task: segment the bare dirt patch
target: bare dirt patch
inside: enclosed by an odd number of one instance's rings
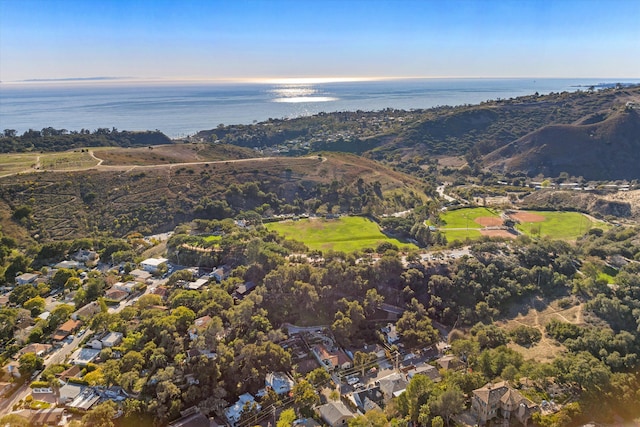
[[[565,347],[545,334],[545,326],[552,319],[579,325],[584,324],[583,311],[583,304],[581,303],[564,308],[559,307],[558,302],[554,301],[550,302],[540,298],[533,298],[522,304],[513,306],[511,309],[510,318],[496,323],[500,326],[503,327],[508,331],[513,329],[520,325],[524,325],[538,329],[542,333],[542,337],[541,341],[529,347],[525,347],[512,343],[507,344],[509,347],[521,353],[526,360],[534,360],[540,362],[550,362],[559,354],[565,350]]]
[[[475,222],[480,225],[486,227],[491,227],[500,226],[503,224],[503,220],[499,217],[478,217],[474,219],[474,223]]]
[[[517,237],[515,234],[511,233],[506,230],[487,230],[483,229],[478,231],[484,236],[510,238],[514,239]]]
[[[541,215],[528,212],[521,211],[510,214],[509,216],[514,219],[522,223],[527,222],[543,222],[545,219],[545,217]]]

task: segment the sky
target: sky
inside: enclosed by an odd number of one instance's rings
[[[421,1],[399,0],[266,0],[262,1],[232,0],[81,0],[0,0],[0,81],[11,82],[35,79],[108,78],[185,80],[249,80],[295,78],[468,77],[607,77],[640,78],[640,0],[425,0]]]

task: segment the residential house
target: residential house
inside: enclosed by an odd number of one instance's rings
[[[76,253],[72,255],[72,258],[77,261],[87,263],[85,262],[95,261],[98,259],[98,255],[95,251],[88,249],[79,249]]]
[[[174,421],[169,424],[168,427],[210,427],[211,425],[210,420],[204,415],[200,411],[197,407],[191,407],[186,410],[181,412],[181,417]]]
[[[248,281],[250,282],[246,282],[243,284],[238,286],[233,293],[233,297],[236,299],[241,300],[255,289],[256,285],[254,282]]]
[[[388,323],[386,327],[382,328],[381,331],[385,336],[386,340],[389,345],[393,345],[399,341],[399,336],[397,332],[396,327],[393,323]]]
[[[70,319],[61,325],[60,325],[52,337],[54,341],[61,341],[65,339],[69,335],[76,332],[81,326],[82,322],[78,320]]]
[[[68,382],[69,378],[71,378],[78,377],[81,372],[82,368],[81,367],[77,365],[73,365],[68,369],[58,374],[56,374],[56,377],[60,380],[64,382]]]
[[[322,420],[332,427],[345,426],[351,418],[355,418],[353,413],[349,410],[345,404],[340,401],[335,402],[330,402],[317,408],[318,411]]]
[[[95,361],[99,357],[100,351],[99,349],[85,347],[77,350],[72,354],[70,363],[76,365],[85,366]]]
[[[76,261],[71,261],[65,260],[54,265],[55,270],[56,269],[60,269],[64,268],[69,269],[83,269],[84,267],[83,263]]]
[[[439,372],[437,368],[429,364],[425,364],[417,367],[415,366],[411,367],[407,372],[407,378],[412,379],[416,375],[423,375],[428,377],[434,382],[438,382],[442,379]]]
[[[284,394],[289,392],[293,389],[294,385],[294,381],[285,373],[279,372],[270,372],[265,377],[265,386],[270,388],[279,395]]]
[[[210,277],[212,277],[218,282],[220,282],[226,279],[229,275],[229,268],[225,266],[223,266],[215,269],[210,273]]]
[[[113,289],[126,292],[131,295],[135,290],[135,289],[138,284],[139,283],[132,281],[130,281],[125,283],[121,282],[118,282],[113,285],[112,288]]]
[[[71,402],[79,396],[85,386],[73,383],[67,383],[61,387],[58,391],[58,399],[59,403],[65,405]]]
[[[140,265],[142,269],[150,273],[155,273],[163,266],[168,262],[168,259],[162,258],[150,258],[141,262]]]
[[[209,280],[206,278],[200,278],[194,281],[190,282],[186,284],[185,288],[191,290],[198,290],[208,283]]]
[[[239,396],[238,401],[233,405],[225,409],[224,413],[227,420],[231,425],[233,427],[237,424],[240,419],[242,412],[246,405],[253,405],[255,409],[260,410],[261,406],[256,402],[254,397],[250,393],[246,393]]]
[[[386,357],[386,349],[382,346],[379,344],[376,344],[372,345],[365,345],[362,349],[358,350],[368,354],[374,353],[378,359],[381,359]]]
[[[352,362],[343,350],[337,348],[330,351],[322,344],[317,344],[312,349],[312,351],[322,366],[329,369],[334,369],[338,368],[345,369],[352,367]]]
[[[105,298],[116,301],[121,301],[130,295],[128,294],[130,293],[117,289],[110,289],[105,292]]]
[[[101,312],[101,308],[97,301],[92,301],[82,307],[71,314],[71,318],[74,320],[87,319],[91,318],[97,314]]]
[[[160,296],[162,299],[166,299],[168,294],[169,289],[167,287],[163,286],[157,286],[156,288],[152,290],[152,294]]]
[[[34,284],[36,280],[39,276],[39,274],[31,273],[25,273],[20,275],[15,278],[16,285]]]
[[[78,410],[87,411],[101,399],[99,395],[91,388],[85,388],[76,398],[66,405],[69,408],[73,408]]]
[[[107,348],[113,347],[118,345],[122,342],[123,338],[123,334],[120,332],[109,332],[101,341],[103,345],[103,347],[109,347]]]
[[[479,424],[485,424],[491,419],[501,416],[507,421],[513,416],[526,427],[534,412],[539,411],[539,407],[510,386],[506,380],[495,384],[489,383],[482,387],[473,391],[471,402],[471,409]]]
[[[132,276],[133,276],[135,281],[143,283],[145,283],[152,278],[152,274],[148,271],[143,270],[139,269],[134,269],[128,274]]]
[[[385,402],[387,402],[393,398],[399,396],[403,392],[404,392],[408,383],[404,376],[398,373],[394,373],[376,381],[376,383],[379,387],[383,395]]]
[[[384,395],[379,386],[366,389],[359,391],[353,393],[353,398],[356,405],[359,410],[363,413],[372,410],[376,409],[380,410],[383,405],[384,407]]]
[[[465,363],[463,362],[457,357],[453,355],[447,355],[442,357],[437,360],[437,364],[443,369],[448,370],[457,370],[461,369],[465,367]]]
[[[206,328],[212,320],[211,316],[206,315],[199,318],[195,319],[194,324],[189,330],[189,335],[191,340],[196,340],[200,332]]]
[[[33,343],[24,347],[17,352],[13,357],[16,361],[23,355],[27,353],[34,353],[37,357],[42,357],[49,353],[53,348],[53,346],[49,344]]]

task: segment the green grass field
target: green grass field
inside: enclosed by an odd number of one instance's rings
[[[442,229],[440,230],[445,236],[448,242],[451,242],[456,240],[464,242],[467,238],[471,240],[479,239],[483,235],[476,229],[470,229],[468,230],[452,230]]]
[[[482,207],[476,208],[469,208],[447,211],[439,214],[443,224],[438,227],[439,231],[444,234],[449,242],[456,241],[465,241],[467,238],[471,240],[479,239],[482,235],[479,230],[484,227],[474,221],[476,218],[485,217],[500,217],[499,213],[495,210]]]
[[[366,218],[360,217],[342,217],[338,219],[305,219],[297,221],[287,221],[264,224],[269,231],[275,231],[291,239],[301,241],[311,249],[324,251],[329,250],[349,252],[366,248],[374,248],[384,242],[389,242],[403,249],[417,248],[414,244],[405,243],[397,239],[387,237],[380,230],[376,223]]]
[[[519,224],[515,227],[521,232],[532,237],[549,237],[555,239],[560,239],[573,240],[583,235],[590,229],[595,227],[605,229],[609,228],[606,223],[599,221],[593,221],[583,214],[576,212],[531,211],[526,211],[531,213],[543,216],[545,220],[541,222],[527,222]]]
[[[27,170],[32,167],[36,164],[37,158],[36,154],[28,153],[22,153],[18,154],[3,154],[0,157],[0,175],[11,174],[16,173]]]
[[[483,227],[474,221],[475,219],[481,217],[499,217],[500,215],[494,210],[482,207],[472,208],[454,210],[443,212],[440,216],[444,224],[440,228],[444,229],[449,228],[474,228],[478,229]]]
[[[79,169],[88,168],[97,165],[98,161],[91,156],[88,152],[79,152],[48,153],[41,155],[40,160],[41,169],[52,170],[58,170]]]

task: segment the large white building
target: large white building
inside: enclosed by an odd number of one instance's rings
[[[144,270],[153,273],[157,272],[159,268],[163,265],[167,263],[168,259],[162,258],[150,258],[141,262],[140,265]]]

